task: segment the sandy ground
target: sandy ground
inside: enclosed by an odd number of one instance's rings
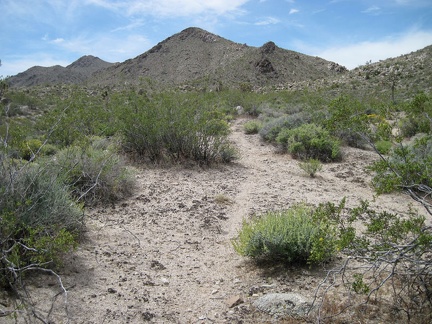
[[[54,277],[42,274],[28,285],[37,312],[49,323],[139,323],[147,321],[157,323],[243,323],[278,322],[268,315],[255,310],[252,303],[259,296],[271,292],[297,292],[310,297],[325,272],[321,269],[287,267],[282,269],[259,267],[234,252],[230,240],[236,236],[244,217],[270,210],[286,208],[300,201],[315,204],[328,201],[339,202],[345,195],[349,205],[355,205],[361,199],[373,200],[374,196],[369,186],[370,176],[363,170],[375,157],[374,153],[350,148],[345,149],[345,160],[341,163],[326,164],[316,178],[310,178],[299,168],[298,162],[287,155],[276,154],[273,146],[261,142],[258,135],[244,135],[242,126],[247,119],[238,119],[233,123],[231,139],[240,151],[241,157],[236,163],[208,168],[177,166],[166,168],[143,167],[137,176],[138,186],[135,196],[114,206],[89,210],[84,241],[59,273],[68,292],[67,299],[60,293]],[[403,194],[379,196],[373,204],[394,212],[404,212],[411,200]],[[241,304],[232,308],[229,302],[241,298]],[[0,318],[0,322],[8,322],[7,318]]]

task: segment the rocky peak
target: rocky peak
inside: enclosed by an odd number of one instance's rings
[[[270,41],[266,43],[261,47],[261,53],[264,54],[270,54],[274,52],[276,48],[276,44],[274,42]]]
[[[208,43],[215,42],[220,39],[220,37],[216,35],[199,28],[195,27],[189,27],[178,34],[179,39],[181,40],[185,40],[189,38],[196,38]]]

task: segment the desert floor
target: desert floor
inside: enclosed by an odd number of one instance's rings
[[[280,321],[255,309],[252,302],[261,296],[273,292],[296,292],[311,298],[326,272],[324,268],[259,266],[240,256],[232,249],[231,241],[237,234],[243,219],[270,210],[286,208],[300,202],[315,204],[329,201],[337,203],[346,196],[348,206],[355,206],[360,199],[375,200],[371,205],[394,212],[405,212],[412,201],[404,194],[383,195],[376,198],[369,184],[371,176],[365,172],[365,167],[377,157],[373,152],[344,147],[344,162],[325,164],[323,169],[314,179],[307,176],[290,156],[276,153],[274,147],[261,141],[259,135],[244,135],[243,125],[248,119],[240,118],[233,122],[231,139],[242,155],[235,163],[205,168],[195,166],[139,167],[137,176],[138,187],[134,196],[113,206],[88,210],[87,228],[83,241],[59,272],[64,286],[68,290],[67,299],[60,292],[56,278],[47,274],[41,274],[29,281],[28,288],[37,313],[48,323],[140,323],[148,321],[158,323],[275,323]],[[0,322],[9,320],[0,317]]]

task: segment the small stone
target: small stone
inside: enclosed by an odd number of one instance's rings
[[[237,295],[229,297],[226,301],[225,299],[225,304],[230,308],[232,308],[241,304],[244,302],[243,299],[238,295]]]
[[[112,294],[116,293],[117,291],[113,288],[108,288],[108,292]]]

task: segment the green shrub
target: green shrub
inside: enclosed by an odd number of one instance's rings
[[[243,126],[245,134],[258,134],[261,128],[262,128],[262,124],[260,121],[256,120],[252,120],[247,122]]]
[[[396,190],[407,189],[414,190],[415,187],[422,185],[432,187],[432,136],[429,135],[415,140],[413,144],[408,145],[400,144],[393,149],[390,155],[387,159],[378,161],[369,168],[376,173],[372,181],[374,187],[378,193],[388,193]]]
[[[48,140],[50,144],[56,145],[59,147],[66,147],[81,141],[87,136],[112,136],[117,130],[117,125],[114,114],[104,101],[101,95],[98,96],[90,95],[82,89],[72,88],[70,94],[65,94],[63,98],[58,98],[52,108],[38,119],[37,123],[37,127],[39,131],[45,134],[49,134]]]
[[[306,124],[294,129],[286,129],[281,131],[276,139],[279,144],[296,158],[303,160],[312,159],[316,159],[323,162],[338,161],[342,158],[339,142],[330,135],[329,132],[321,127],[314,124]]]
[[[308,114],[301,112],[290,115],[286,115],[279,117],[275,119],[272,119],[268,122],[264,124],[259,132],[260,135],[264,140],[272,142],[275,141],[280,132],[285,129],[290,129],[298,127],[309,122],[311,118]]]
[[[42,143],[40,140],[36,139],[30,139],[21,143],[19,149],[21,157],[22,158],[26,160],[30,160],[34,159],[34,158],[40,149],[41,149]]]
[[[348,96],[339,96],[330,103],[328,111],[329,115],[324,123],[327,130],[329,130],[331,134],[335,136],[348,145],[353,147],[362,148],[366,146],[367,142],[363,135],[369,134],[370,132],[369,122],[367,117],[369,112],[367,107],[362,103],[356,99]]]
[[[83,212],[71,198],[67,186],[61,183],[53,173],[43,165],[39,165],[35,163],[17,164],[3,155],[0,155],[0,246],[3,255],[0,261],[0,285],[4,286],[13,285],[23,272],[23,269],[30,270],[39,266],[44,268],[52,266],[58,261],[62,254],[71,250],[76,246],[77,239],[83,228]]]
[[[85,201],[87,205],[95,205],[101,203],[111,203],[125,198],[131,195],[135,187],[135,180],[130,169],[127,168],[124,161],[121,156],[109,150],[97,149],[91,146],[86,148],[76,147],[68,147],[58,152],[53,158],[52,165],[53,170],[67,185],[71,187],[72,193],[76,199]]]
[[[408,121],[410,127],[408,128],[411,134],[414,133],[430,133],[432,130],[432,123],[431,119],[432,113],[432,101],[431,97],[424,93],[418,93],[414,98],[408,105],[404,106],[407,115]]]
[[[240,158],[240,154],[237,148],[232,145],[229,143],[226,144],[221,146],[216,159],[217,162],[228,163],[232,162],[239,159]]]
[[[417,134],[418,133],[420,128],[418,124],[418,121],[412,118],[407,117],[402,119],[401,119],[399,123],[400,135],[403,137],[411,137]]]
[[[374,144],[377,151],[381,154],[388,154],[392,148],[393,145],[392,142],[383,140],[379,140],[381,141],[378,141]]]
[[[321,285],[325,295],[330,287],[336,282],[343,282],[348,289],[360,294],[368,294],[372,292],[380,297],[379,290],[383,291],[385,300],[391,302],[394,309],[404,310],[405,322],[419,315],[423,318],[419,323],[428,322],[423,315],[431,313],[430,294],[430,286],[432,282],[431,270],[432,262],[429,257],[432,241],[432,230],[425,216],[412,210],[408,213],[400,214],[395,214],[385,211],[379,211],[370,207],[368,201],[361,201],[357,207],[351,208],[346,208],[344,199],[339,206],[329,203],[320,205],[314,213],[320,219],[328,219],[339,226],[337,249],[346,256],[343,263],[328,271],[328,275]]]
[[[219,161],[227,161],[227,154],[229,126],[225,120],[222,112],[201,102],[199,98],[193,98],[180,94],[161,94],[155,95],[151,99],[146,96],[130,93],[127,103],[118,111],[122,138],[122,145],[125,151],[140,157],[146,157],[155,162],[166,159],[181,161],[185,159],[191,159],[199,163],[208,164]]]
[[[286,263],[319,263],[330,259],[336,252],[337,247],[336,230],[330,223],[313,217],[313,209],[304,205],[297,205],[287,210],[269,212],[248,222],[245,220],[237,238],[232,241],[233,246],[238,254],[258,260],[267,260],[280,261]]]
[[[312,178],[315,177],[316,173],[322,170],[322,165],[320,161],[315,159],[310,159],[308,160],[299,164],[299,165],[302,170]]]

